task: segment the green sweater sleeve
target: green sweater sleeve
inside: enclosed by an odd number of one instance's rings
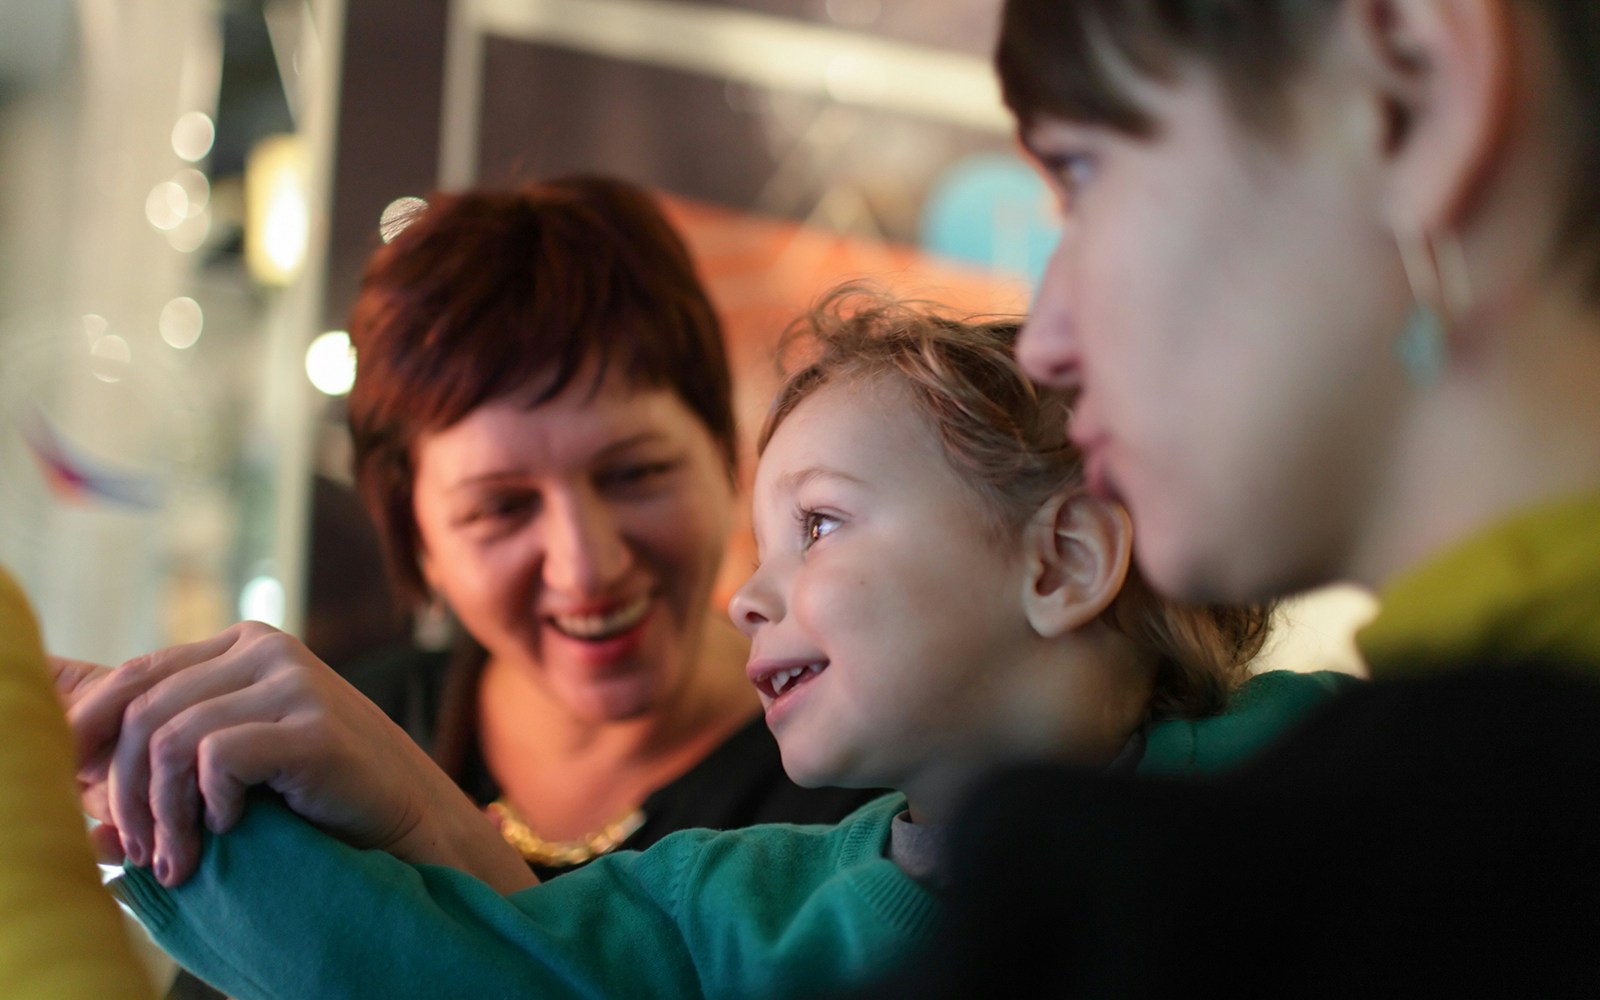
[[[1256,674],[1239,687],[1222,713],[1204,718],[1167,720],[1152,724],[1147,731],[1145,755],[1137,769],[1140,774],[1172,776],[1223,772],[1249,761],[1304,720],[1308,715],[1347,688],[1363,683],[1358,677],[1334,672],[1297,672],[1279,670]]]
[[[383,853],[352,849],[313,829],[273,799],[255,800],[234,832],[209,839],[198,875],[176,890],[164,890],[145,870],[132,868],[113,886],[169,952],[198,975],[241,999],[303,997],[605,997],[780,996],[836,988],[868,977],[922,941],[932,921],[933,899],[879,855],[896,804],[892,797],[868,805],[839,827],[770,826],[723,833],[684,831],[643,852],[621,852],[543,885],[504,898],[473,878],[445,867],[405,864]]]
[[[208,839],[199,873],[177,890],[166,891],[144,869],[130,868],[113,889],[144,921],[159,944],[195,973],[242,1000],[255,998],[432,997],[776,997],[823,994],[863,983],[925,940],[934,920],[936,901],[883,856],[889,825],[905,800],[891,795],[869,804],[837,826],[770,825],[726,832],[682,831],[643,852],[618,852],[552,882],[504,898],[465,874],[439,866],[411,866],[381,852],[355,850],[315,830],[271,797],[256,798],[234,832]],[[1265,674],[1249,681],[1221,716],[1151,726],[1141,772],[1178,773],[1224,769],[1252,755],[1337,691],[1342,681],[1326,675]]]

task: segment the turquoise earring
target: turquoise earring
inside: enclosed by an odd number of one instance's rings
[[[1447,359],[1447,341],[1444,326],[1437,310],[1419,300],[1413,306],[1402,329],[1394,342],[1394,351],[1409,382],[1415,387],[1426,388],[1436,383],[1443,374]]]
[[[1427,388],[1443,378],[1449,360],[1449,323],[1456,321],[1471,307],[1472,294],[1464,257],[1459,241],[1446,231],[1430,239],[1426,234],[1404,235],[1397,231],[1395,238],[1414,300],[1413,306],[1394,343],[1394,350],[1408,381],[1416,388]]]

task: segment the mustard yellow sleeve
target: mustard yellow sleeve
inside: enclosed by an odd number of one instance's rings
[[[152,997],[148,974],[137,960],[122,919],[108,893],[102,888],[74,790],[68,729],[50,683],[37,625],[17,584],[0,569],[0,983],[8,1000],[116,1000]]]

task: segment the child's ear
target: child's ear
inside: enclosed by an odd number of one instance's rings
[[[1131,556],[1132,520],[1120,504],[1077,491],[1054,494],[1033,517],[1024,532],[1024,564],[1026,575],[1023,603],[1029,622],[1039,635],[1057,637],[1094,621],[1119,594],[1128,572]]]

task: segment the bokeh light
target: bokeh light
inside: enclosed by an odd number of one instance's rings
[[[306,166],[304,150],[294,135],[276,135],[263,138],[253,148],[246,165],[245,183],[246,201],[246,262],[252,276],[268,285],[286,285],[294,279],[303,264],[308,244],[311,219],[306,192]]]
[[[238,608],[241,619],[260,621],[277,628],[283,626],[286,601],[283,584],[272,576],[263,574],[250,579],[241,589]]]
[[[90,346],[91,370],[95,377],[101,381],[111,383],[119,382],[126,374],[132,360],[130,345],[122,336],[108,333],[101,336]]]
[[[357,361],[355,352],[345,331],[329,331],[315,338],[306,351],[305,367],[308,378],[319,391],[331,396],[347,395],[353,385]]]
[[[392,201],[387,205],[380,216],[379,229],[380,237],[384,243],[389,243],[409,226],[421,212],[429,206],[426,200],[415,196],[403,196]]]
[[[83,316],[82,321],[87,343],[92,347],[97,340],[106,333],[109,327],[108,321],[102,315],[90,313]]]
[[[146,199],[146,216],[151,225],[160,230],[167,231],[175,229],[189,214],[189,196],[182,186],[174,181],[165,181],[159,183],[152,188]]]
[[[159,331],[164,342],[177,349],[188,349],[198,341],[203,329],[204,316],[200,305],[192,298],[184,296],[172,299],[163,307],[159,319]]]
[[[182,159],[189,162],[197,162],[207,156],[211,150],[215,139],[215,126],[209,115],[199,111],[191,111],[181,116],[173,127],[171,141],[174,152]]]
[[[168,243],[176,250],[186,253],[193,252],[203,246],[210,233],[211,221],[211,212],[207,210],[184,220],[175,228],[166,234]]]
[[[203,212],[209,203],[210,193],[210,185],[205,173],[193,168],[180,169],[171,179],[184,190],[186,197],[185,216],[191,218]]]

